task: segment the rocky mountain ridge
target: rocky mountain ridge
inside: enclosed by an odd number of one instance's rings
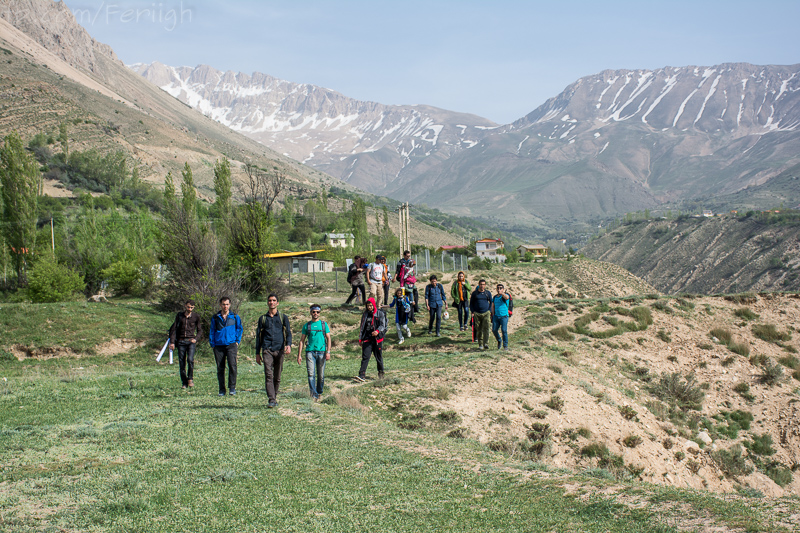
[[[376,195],[400,188],[407,176],[414,176],[432,164],[425,159],[443,160],[457,151],[475,145],[485,130],[497,126],[490,121],[473,115],[448,111],[428,106],[396,106],[352,99],[332,90],[308,84],[293,83],[260,73],[249,74],[220,71],[206,65],[195,67],[173,67],[157,63],[131,65],[133,70],[178,99],[234,130],[244,134],[285,155],[312,166]]]
[[[174,68],[158,64],[134,66],[136,71],[188,104],[275,149],[369,191],[386,194],[399,199],[445,206],[450,211],[512,224],[526,224],[543,230],[583,226],[608,216],[671,203],[732,194],[765,184],[798,161],[800,114],[800,65],[768,66],[733,63],[714,66],[668,67],[656,70],[609,70],[579,79],[561,93],[516,122],[498,127],[483,119],[422,106],[389,106],[353,100],[327,89],[281,81],[262,74],[223,73],[206,66]]]

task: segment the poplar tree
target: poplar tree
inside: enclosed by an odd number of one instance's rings
[[[183,208],[187,218],[190,220],[194,218],[196,207],[196,201],[197,195],[193,180],[193,174],[188,162],[186,162],[182,173],[183,180],[181,184],[182,200]]]
[[[5,137],[3,145],[0,149],[0,183],[2,187],[3,216],[5,241],[12,255],[20,286],[24,286],[26,282],[25,272],[26,266],[26,257],[33,253],[35,245],[38,197],[41,193],[42,185],[42,177],[33,155],[25,151],[21,138],[16,131]]]
[[[226,224],[230,217],[231,211],[231,199],[232,195],[231,190],[231,175],[230,162],[226,157],[221,160],[217,160],[214,167],[214,187],[216,195],[216,203],[219,215],[222,220],[222,227]]]

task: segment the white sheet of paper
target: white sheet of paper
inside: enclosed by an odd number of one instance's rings
[[[173,351],[174,350],[170,349],[169,354],[170,354],[170,358],[169,363],[171,366],[173,363]]]
[[[169,345],[170,341],[170,339],[168,338],[158,355],[156,361],[156,362],[160,362],[161,359],[166,350]]]

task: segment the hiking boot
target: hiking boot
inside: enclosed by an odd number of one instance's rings
[[[385,376],[384,372],[379,372],[378,376],[380,380],[384,379],[384,374]]]
[[[273,408],[277,407],[278,403],[276,400],[270,400],[267,407],[269,408]]]
[[[194,384],[192,379],[189,379],[188,383],[188,387],[194,387]]]
[[[500,350],[502,346],[500,342],[498,342],[497,349],[498,350]]]

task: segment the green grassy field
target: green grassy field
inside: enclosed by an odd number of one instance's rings
[[[327,370],[324,403],[310,403],[304,369],[287,357],[278,409],[267,409],[262,368],[255,364],[249,331],[240,354],[238,396],[218,397],[211,351],[205,344],[198,352],[194,391],[181,391],[177,366],[154,362],[171,317],[146,302],[125,301],[106,304],[3,304],[0,325],[4,331],[0,369],[0,530],[17,532],[62,531],[427,531],[658,532],[699,530],[711,521],[724,529],[788,531],[775,524],[775,509],[758,500],[606,480],[559,470],[495,452],[471,439],[450,439],[438,432],[400,429],[373,399],[378,388],[413,379],[414,373],[457,369],[479,356],[461,339],[455,341],[454,321],[449,321],[437,343],[416,333],[405,345],[387,350],[387,380],[356,385],[352,381],[360,359],[354,331],[359,311],[354,308],[325,308],[324,317],[334,327],[336,346]],[[126,354],[99,355],[93,347],[123,336],[142,344]],[[240,309],[248,332],[265,305],[251,302]],[[16,344],[29,346],[39,357],[18,361],[7,348]],[[307,305],[294,303],[281,305],[299,327]],[[73,356],[47,358],[59,345],[71,348]]]

